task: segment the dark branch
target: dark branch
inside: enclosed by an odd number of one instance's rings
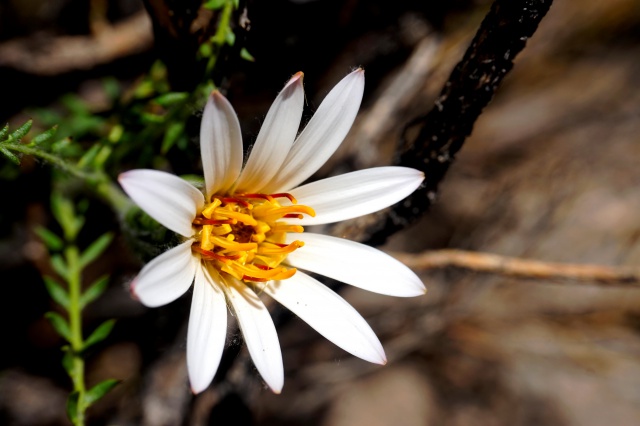
[[[551,6],[553,0],[496,0],[481,25],[465,55],[452,72],[433,108],[428,114],[413,121],[405,130],[419,125],[419,134],[409,143],[403,134],[398,164],[423,171],[426,177],[424,185],[402,202],[392,207],[386,219],[370,230],[369,244],[376,245],[383,244],[389,236],[413,222],[423,214],[436,199],[439,185],[466,139],[471,133],[475,122],[484,108],[490,102],[503,79],[512,68],[515,57],[525,46],[527,41],[534,33]]]

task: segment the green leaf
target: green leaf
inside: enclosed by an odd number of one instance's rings
[[[85,222],[85,218],[82,216],[76,216],[72,222],[73,226],[70,240],[75,240],[75,238],[79,232],[82,228]]]
[[[10,151],[4,147],[0,147],[0,151],[6,158],[12,162],[17,165],[20,165],[20,159],[14,154]]]
[[[69,326],[66,320],[59,314],[55,312],[48,312],[44,315],[50,322],[59,335],[71,343],[71,334]]]
[[[7,142],[13,143],[17,143],[28,133],[32,126],[32,120],[29,120],[9,135],[8,139],[7,137]]]
[[[62,349],[64,352],[62,359],[62,365],[65,370],[69,376],[69,377],[73,379],[76,373],[75,368],[73,351],[71,349],[67,344]]]
[[[82,310],[86,305],[92,302],[96,299],[106,290],[108,284],[109,276],[105,275],[98,279],[88,287],[86,291],[80,296],[80,305]]]
[[[141,99],[146,98],[150,96],[154,93],[154,89],[153,82],[149,80],[145,80],[140,83],[134,90],[134,98]]]
[[[208,0],[201,6],[203,7],[210,10],[216,10],[222,8],[227,2],[227,0]]]
[[[78,160],[77,165],[78,167],[83,168],[84,168],[92,164],[100,148],[100,144],[96,144],[90,147],[82,157]]]
[[[233,46],[235,43],[236,37],[234,33],[229,28],[225,35],[225,40],[228,45]]]
[[[44,275],[43,279],[47,290],[52,299],[56,302],[63,307],[68,310],[70,304],[69,300],[69,296],[66,290],[56,281],[52,278]]]
[[[80,257],[80,268],[83,268],[94,260],[101,255],[111,242],[113,238],[113,233],[107,232],[101,236],[96,240],[85,250],[83,252]]]
[[[142,124],[160,124],[165,122],[166,117],[162,115],[158,115],[149,113],[141,113],[140,117]]]
[[[51,204],[52,212],[57,221],[61,224],[66,221],[68,216],[73,216],[73,208],[70,202],[64,198],[58,193],[54,192],[51,196]]]
[[[102,146],[95,159],[93,163],[94,167],[99,168],[97,169],[102,169],[105,163],[108,159],[112,152],[112,148],[108,146],[104,145],[106,146]]]
[[[111,319],[104,322],[94,330],[89,337],[85,340],[84,344],[83,351],[107,338],[113,328],[115,324],[115,319]]]
[[[72,139],[68,137],[62,139],[57,141],[51,145],[51,151],[58,154],[64,154],[69,152],[73,150],[74,148],[72,143]]]
[[[42,240],[49,250],[53,251],[57,251],[62,249],[64,245],[64,241],[57,235],[49,230],[41,226],[37,226],[34,231],[40,238]]]
[[[78,96],[74,94],[68,94],[61,97],[60,101],[68,110],[78,116],[86,115],[90,114],[85,101]]]
[[[67,279],[68,277],[68,267],[65,261],[61,255],[57,254],[51,257],[51,264],[53,268],[62,278]]]
[[[166,154],[176,141],[184,132],[184,124],[180,122],[172,122],[168,127],[164,135],[164,136],[161,148],[161,153]]]
[[[115,379],[108,379],[99,383],[87,391],[84,396],[84,403],[86,407],[90,406],[96,402],[100,399],[111,390],[121,382]]]
[[[255,62],[255,58],[251,55],[247,49],[243,47],[240,51],[240,57],[245,60],[252,62]]]
[[[59,126],[55,125],[53,127],[48,130],[44,132],[39,134],[32,139],[28,145],[30,146],[34,146],[39,145],[50,140],[56,134],[58,127]]]
[[[1,140],[5,137],[8,132],[9,128],[9,126],[7,123],[0,131],[0,140]]]
[[[118,124],[113,126],[109,132],[108,136],[108,140],[112,143],[116,143],[120,141],[124,133],[124,128],[122,125]]]
[[[63,230],[66,241],[73,241],[84,224],[84,218],[80,217],[76,217],[74,205],[73,205],[72,201],[64,197],[59,192],[53,192],[51,195],[51,199],[52,213],[61,226]]]
[[[199,46],[198,52],[200,56],[204,58],[208,58],[211,56],[213,52],[210,44],[208,43],[204,43]]]
[[[74,390],[69,396],[67,400],[66,411],[68,417],[72,424],[76,425],[78,420],[77,416],[78,412],[79,392]]]
[[[186,92],[171,92],[164,94],[155,98],[154,102],[162,106],[170,106],[182,102],[187,99],[189,94]]]

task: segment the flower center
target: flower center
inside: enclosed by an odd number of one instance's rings
[[[287,224],[279,220],[286,218],[302,218],[303,213],[315,217],[315,211],[308,206],[297,205],[297,201],[291,194],[285,193],[276,194],[235,194],[231,196],[214,195],[211,201],[194,220],[193,224],[197,231],[192,250],[200,254],[202,260],[210,262],[220,271],[227,273],[240,280],[258,282],[287,279],[295,274],[296,269],[280,266],[288,254],[303,246],[304,242],[296,240],[290,244],[285,243],[287,232],[303,233],[303,226]],[[277,200],[287,198],[293,205],[283,206]]]

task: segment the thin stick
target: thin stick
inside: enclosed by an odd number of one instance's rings
[[[503,275],[511,277],[535,279],[552,280],[609,286],[617,286],[640,287],[640,269],[588,264],[574,264],[538,261],[492,254],[452,249],[442,249],[415,254],[403,253],[391,253],[391,255],[414,270],[423,270],[440,269],[448,267],[455,267],[473,271]]]

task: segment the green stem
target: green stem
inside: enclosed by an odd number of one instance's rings
[[[213,45],[214,49],[206,67],[206,75],[210,75],[214,68],[219,54],[220,49],[224,43],[225,43],[233,10],[233,1],[229,0],[225,5],[222,11],[218,27],[214,36],[210,39]]]
[[[72,175],[85,181],[95,192],[100,197],[111,206],[121,217],[125,217],[132,204],[128,197],[101,171],[89,172],[83,170],[71,163],[57,156],[39,149],[20,144],[9,144],[1,143],[0,145],[4,148],[41,159],[59,168]]]
[[[68,267],[69,302],[69,307],[68,311],[71,335],[71,344],[73,359],[73,372],[72,379],[74,387],[74,391],[78,392],[77,417],[76,426],[84,426],[85,422],[85,406],[84,401],[86,392],[84,378],[84,361],[81,354],[84,344],[82,333],[82,318],[81,314],[82,310],[80,303],[81,289],[81,269],[79,252],[77,246],[71,244],[65,250],[65,255]]]
[[[55,155],[49,153],[36,148],[21,144],[3,143],[0,146],[6,149],[18,152],[36,157],[46,161],[51,164],[58,167],[67,172],[77,177],[85,180],[90,178],[93,176],[72,164]]]

